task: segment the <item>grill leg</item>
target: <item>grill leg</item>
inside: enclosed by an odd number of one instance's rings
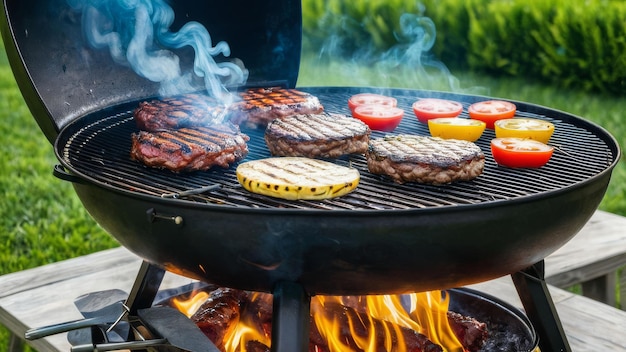
[[[299,284],[291,282],[280,282],[276,286],[273,292],[273,317],[271,343],[271,352],[287,352],[308,351],[310,322],[310,296],[307,295],[303,287]]]
[[[129,315],[136,316],[139,309],[147,308],[151,307],[161,284],[166,271],[158,267],[145,261],[143,261],[140,268],[128,298],[126,304],[129,309]]]
[[[571,352],[571,350],[546,283],[545,279],[544,262],[543,260],[526,269],[511,275],[516,288],[528,317],[537,331],[539,338],[539,346],[542,351],[556,351]]]

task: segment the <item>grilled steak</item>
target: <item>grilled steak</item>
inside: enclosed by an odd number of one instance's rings
[[[299,156],[313,158],[336,158],[346,154],[364,154],[367,150],[371,131],[368,126],[359,120],[341,115],[315,114],[299,114],[280,119],[276,119],[267,126],[265,133],[265,141],[272,155],[279,156]]]
[[[140,130],[151,131],[156,131],[176,129],[180,128],[198,126],[206,126],[221,119],[226,111],[225,107],[216,100],[208,96],[199,94],[186,94],[162,99],[141,102],[133,113],[137,126]]]
[[[239,124],[242,120],[248,127],[264,127],[270,122],[275,119],[296,114],[315,114],[323,112],[323,107],[317,97],[305,92],[299,91],[295,89],[290,89],[275,87],[261,88],[249,89],[239,94],[243,101],[231,105],[231,120]]]
[[[176,172],[206,170],[216,165],[226,168],[232,163],[242,159],[248,154],[247,142],[249,137],[239,131],[238,127],[231,124],[219,124],[208,127],[182,128],[177,130],[152,132],[141,131],[132,135],[131,158],[142,162],[147,166],[159,168],[165,168]]]
[[[481,150],[476,144],[467,141],[408,135],[397,135],[371,140],[366,156],[369,171],[375,174],[389,175],[396,183],[413,182],[438,185],[446,184],[456,181],[465,181],[474,179],[482,173],[484,168],[484,155]]]

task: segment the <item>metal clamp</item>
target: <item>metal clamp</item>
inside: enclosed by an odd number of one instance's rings
[[[148,222],[153,223],[158,220],[168,220],[172,222],[176,225],[178,226],[182,226],[184,221],[183,222],[183,217],[179,215],[168,215],[158,214],[155,210],[154,208],[151,208],[147,210],[146,215],[147,213]]]

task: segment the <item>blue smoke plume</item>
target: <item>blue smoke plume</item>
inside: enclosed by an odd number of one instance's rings
[[[82,24],[86,38],[94,48],[108,49],[113,60],[119,64],[130,66],[137,74],[151,81],[160,83],[160,95],[170,95],[192,91],[192,75],[202,78],[208,94],[219,99],[227,104],[234,98],[225,87],[240,85],[246,82],[249,73],[242,64],[236,60],[230,61],[216,62],[215,58],[219,55],[230,57],[230,47],[225,41],[213,45],[210,34],[202,24],[191,21],[182,26],[178,32],[172,32],[170,28],[175,16],[173,9],[162,0],[67,0],[69,5],[82,13]],[[194,49],[195,54],[192,72],[182,72],[179,58],[172,50],[188,46]]]

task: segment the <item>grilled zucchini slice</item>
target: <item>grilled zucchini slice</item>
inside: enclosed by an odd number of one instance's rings
[[[237,168],[236,172],[239,183],[247,190],[251,192],[268,196],[290,200],[317,200],[333,198],[347,194],[355,189],[358,185],[360,178],[358,170],[338,165],[330,162],[302,157],[274,157],[250,161],[240,164]]]

